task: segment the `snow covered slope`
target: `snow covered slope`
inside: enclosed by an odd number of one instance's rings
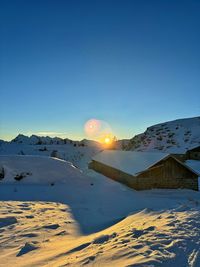
[[[126,150],[147,151],[161,151],[169,153],[182,153],[189,149],[194,147],[200,144],[200,117],[193,117],[195,118],[182,119],[176,120],[155,125],[148,128],[144,133],[137,135],[131,139],[129,143],[126,148]]]
[[[38,156],[28,156],[13,155],[9,156],[0,156],[0,168],[4,170],[4,177],[0,180],[0,184],[5,183],[28,184],[52,184],[52,185],[56,184],[65,183],[69,184],[73,183],[75,187],[77,180],[83,183],[87,183],[87,177],[81,173],[81,171],[75,167],[69,162],[68,162],[54,158]]]
[[[91,142],[90,146],[87,141],[87,144],[83,145],[78,145],[74,143],[69,143],[61,145],[57,144],[45,145],[34,145],[28,144],[25,142],[21,143],[13,142],[6,142],[8,143],[4,143],[0,144],[0,155],[30,155],[47,156],[47,157],[51,156],[66,160],[71,162],[76,166],[82,169],[88,168],[87,167],[88,163],[92,157],[96,154],[102,149],[99,143],[95,146],[96,143]],[[85,139],[82,143],[86,143]]]

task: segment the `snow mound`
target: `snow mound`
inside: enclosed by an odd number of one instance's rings
[[[68,162],[54,158],[38,156],[25,156],[19,155],[15,156],[14,155],[10,156],[0,156],[0,167],[4,169],[4,178],[0,180],[0,183],[9,183],[32,184],[51,184],[52,186],[56,183],[66,183],[70,184],[73,183],[77,183],[74,181],[80,180],[78,181],[84,180],[85,177],[79,169],[74,166],[69,162]]]

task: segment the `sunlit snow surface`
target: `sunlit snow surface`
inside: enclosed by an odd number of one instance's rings
[[[199,250],[200,234],[200,193],[188,190],[152,190],[139,192],[132,190],[121,184],[111,180],[90,170],[81,172],[69,163],[64,161],[36,156],[2,156],[0,161],[0,165],[5,167],[5,177],[0,183],[0,196],[1,200],[0,211],[0,266],[92,266],[200,266]],[[19,181],[12,178],[15,174],[21,172],[32,173]]]

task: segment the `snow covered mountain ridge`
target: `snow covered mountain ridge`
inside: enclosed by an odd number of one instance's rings
[[[68,161],[72,163],[76,166],[80,167],[83,169],[87,167],[88,163],[93,156],[99,152],[102,148],[101,144],[95,141],[83,139],[82,141],[75,141],[68,139],[64,139],[57,137],[53,137],[55,138],[49,137],[39,136],[33,135],[29,137],[21,134],[20,134],[10,142],[0,141],[0,155],[34,155],[50,157],[56,157]]]
[[[137,135],[132,138],[126,146],[125,150],[146,151],[160,151],[170,153],[183,153],[187,150],[200,145],[200,117],[193,117],[195,118],[180,119],[163,123],[157,124],[147,128],[145,132]]]
[[[12,140],[11,139],[10,143],[24,144],[29,145],[59,145],[68,144],[72,144],[75,146],[97,146],[99,143],[95,141],[91,140],[84,139],[80,141],[76,141],[66,138],[55,137],[43,136],[31,135],[30,137],[22,134],[20,134]]]
[[[128,150],[143,151],[157,151],[171,153],[183,153],[187,150],[199,145],[200,145],[200,116],[198,117],[190,118],[171,121],[158,124],[148,127],[145,132],[140,134],[136,135],[131,139],[118,140],[114,145],[113,143],[112,149]],[[103,149],[101,145],[98,141],[84,139],[80,141],[74,141],[70,139],[66,138],[43,136],[31,135],[30,137],[20,134],[18,136],[9,142],[6,142],[0,139],[0,144],[7,143],[7,144],[36,145],[68,145],[76,147],[95,147],[99,149]]]

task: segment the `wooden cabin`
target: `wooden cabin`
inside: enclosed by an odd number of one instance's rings
[[[198,160],[200,160],[200,145],[196,147],[194,147],[194,148],[187,151],[186,153],[187,159]]]
[[[171,155],[165,153],[155,152],[138,152],[130,151],[108,150],[104,150],[93,158],[88,167],[114,180],[125,184],[128,186],[137,190],[141,190],[157,188],[166,188],[170,189],[183,188],[198,190],[198,178],[199,174],[194,170],[180,161],[176,158]]]

